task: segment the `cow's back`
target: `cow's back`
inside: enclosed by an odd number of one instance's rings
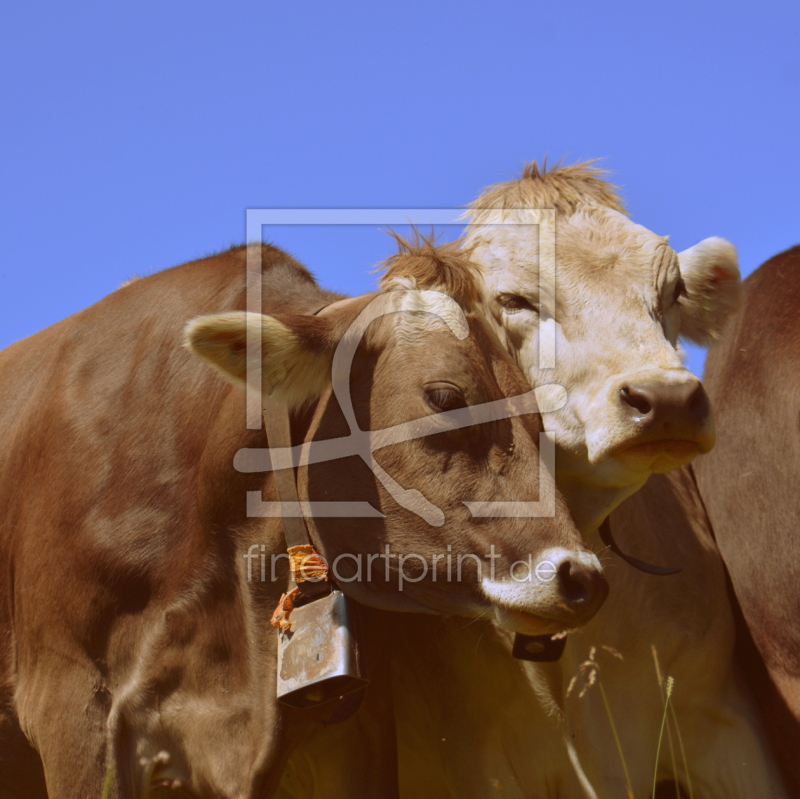
[[[795,247],[770,259],[745,281],[744,303],[726,331],[724,339],[710,351],[704,380],[715,411],[718,443],[713,451],[697,463],[698,480],[747,628],[766,667],[768,675],[744,636],[743,657],[748,657],[750,676],[756,687],[775,744],[795,786],[800,784],[800,768],[795,757],[800,743],[800,597],[798,574],[800,551],[800,361],[800,247]]]
[[[28,526],[19,523],[43,506],[67,523],[60,536],[72,537],[78,518],[91,518],[99,513],[120,514],[123,505],[141,502],[154,509],[160,485],[173,487],[196,472],[212,423],[232,389],[182,347],[183,327],[196,315],[246,309],[246,247],[241,247],[132,281],[94,305],[0,352],[0,545],[7,548],[24,536],[31,537]],[[264,312],[302,312],[330,300],[331,295],[321,290],[304,268],[276,248],[263,246]],[[181,504],[193,498],[179,492]]]

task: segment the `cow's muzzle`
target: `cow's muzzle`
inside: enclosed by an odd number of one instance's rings
[[[692,376],[680,382],[670,382],[654,380],[640,381],[629,380],[620,387],[617,394],[620,411],[636,434],[615,449],[614,456],[639,470],[661,472],[689,462],[697,455],[709,451],[714,445],[713,421],[708,397],[700,381]]]
[[[497,622],[506,629],[527,635],[544,635],[583,625],[592,618],[602,605],[608,594],[608,585],[597,557],[593,553],[553,549],[543,554],[534,579],[523,582],[512,579],[482,581],[483,592],[494,604],[494,615]]]

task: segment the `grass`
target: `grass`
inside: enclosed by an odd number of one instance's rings
[[[651,646],[658,683],[662,694],[662,699],[665,703],[665,709],[668,704],[669,706],[670,719],[675,730],[680,750],[686,783],[686,789],[689,795],[689,799],[694,799],[689,767],[677,717],[673,704],[668,702],[664,695],[665,680],[659,663],[657,651],[655,646]],[[672,734],[668,725],[667,730],[676,788],[676,797],[680,798],[679,783],[672,739]]]
[[[108,765],[105,777],[102,791],[101,795],[101,799],[108,799],[110,793],[113,775],[113,762]]]
[[[653,796],[656,790],[664,733],[666,729],[677,799],[685,795],[681,793],[682,784],[688,793],[689,799],[694,799],[689,769],[684,746],[672,698],[675,687],[675,682],[672,676],[663,677],[655,647],[652,647],[656,675],[663,704],[663,710],[653,768]],[[635,799],[629,769],[609,700],[602,682],[600,663],[597,656],[602,650],[620,660],[624,659],[620,653],[608,646],[594,647],[590,649],[589,658],[580,664],[567,689],[567,696],[573,691],[579,680],[584,681],[578,695],[582,698],[593,685],[597,685],[611,730],[625,780],[627,799]],[[683,766],[684,784],[680,781],[673,740],[673,731],[678,743]]]
[[[598,676],[597,682],[605,708],[612,730],[618,753],[621,761],[626,783],[626,790],[628,799],[635,799],[626,760],[625,759],[621,744],[611,710],[602,682]]]
[[[655,795],[657,782],[658,766],[663,735],[668,713],[668,708],[674,685],[674,678],[668,675],[666,686],[666,696],[656,752],[653,779],[653,795]],[[673,759],[673,769],[674,767],[674,757]]]

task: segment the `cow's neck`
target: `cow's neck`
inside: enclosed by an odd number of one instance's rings
[[[573,475],[560,473],[556,468],[556,482],[568,505],[571,514],[581,534],[585,536],[597,530],[607,516],[626,499],[638,491],[647,480],[646,476],[638,484],[613,487],[589,484],[584,480]]]

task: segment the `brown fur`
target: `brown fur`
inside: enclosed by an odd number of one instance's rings
[[[734,680],[734,629],[730,606],[725,600],[725,572],[690,471],[686,468],[651,477],[646,486],[612,513],[613,534],[623,550],[652,562],[682,568],[681,574],[661,578],[641,573],[607,552],[604,561],[612,589],[604,607],[591,622],[568,637],[566,650],[558,664],[526,664],[511,658],[509,637],[481,622],[402,619],[395,657],[402,796],[408,799],[481,799],[494,796],[516,799],[575,799],[592,795],[583,790],[568,754],[571,748],[597,798],[627,797],[620,756],[612,734],[604,699],[596,680],[581,694],[592,673],[580,664],[594,658],[637,799],[650,799],[658,740],[664,709],[663,680],[674,676],[675,688],[670,702],[680,728],[680,750],[672,720],[668,718],[659,759],[658,778],[669,782],[671,799],[676,799],[673,764],[686,797],[690,779],[696,799],[784,797],[763,780],[764,744],[759,741],[754,709],[745,704]],[[661,688],[654,660],[653,646],[661,666]],[[685,774],[680,751],[685,751],[689,775]],[[595,534],[590,540],[599,552],[602,545]],[[677,754],[673,755],[668,744],[670,734]],[[605,646],[623,655],[619,660]]]
[[[800,765],[796,756],[800,746],[800,599],[797,564],[800,560],[800,504],[796,496],[800,479],[800,439],[798,435],[800,412],[800,245],[772,257],[744,281],[744,303],[727,328],[723,339],[710,349],[704,381],[714,405],[718,439],[716,448],[696,464],[698,481],[745,625],[741,631],[740,656],[749,680],[757,694],[772,742],[778,753],[792,797],[800,792]]]
[[[278,498],[270,474],[237,472],[231,464],[239,449],[264,447],[264,432],[246,428],[244,395],[181,346],[182,329],[190,318],[244,313],[246,294],[245,246],[139,279],[80,313],[0,352],[0,798],[42,799],[44,773],[50,799],[99,797],[110,765],[113,799],[140,799],[142,779],[162,769],[196,797],[271,796],[294,747],[321,731],[333,708],[296,712],[275,702],[276,637],[268,622],[288,579],[283,560],[275,582],[248,581],[244,556],[252,546],[274,555],[286,548],[279,520],[247,517],[247,491],[259,492],[266,502]],[[346,552],[417,552],[430,562],[433,553],[501,550],[498,570],[550,547],[586,552],[560,496],[555,519],[473,520],[463,501],[474,498],[505,501],[539,494],[536,437],[541,429],[539,417],[530,415],[393,445],[377,451],[374,458],[405,487],[416,487],[445,513],[444,525],[434,528],[396,503],[358,456],[299,469],[298,488],[303,500],[367,500],[383,514],[380,519],[309,519],[312,541],[329,561]],[[443,380],[460,387],[469,405],[527,391],[520,373],[495,346],[476,317],[468,320],[472,334],[462,341],[446,330],[427,330],[398,347],[390,335],[396,313],[371,326],[357,354],[351,376],[352,403],[362,429],[380,429],[428,415],[424,385]],[[397,565],[384,577],[344,587],[365,606],[363,653],[370,664],[371,682],[360,711],[340,728],[355,745],[334,760],[343,795],[393,797],[397,789],[388,656],[394,615],[379,608],[480,616],[496,612],[480,585],[481,574],[470,558],[462,582],[423,580],[397,591]],[[262,259],[263,308],[308,353],[333,346],[371,297],[345,299],[319,288],[303,267],[275,247],[254,245]],[[329,388],[292,418],[294,442],[345,436],[349,428]],[[152,764],[160,749],[171,753],[168,767]],[[455,266],[447,252],[430,258]],[[328,305],[312,322],[307,315]]]
[[[468,260],[469,253],[461,249],[462,241],[455,241],[436,246],[433,237],[426,237],[415,230],[413,239],[407,240],[391,230],[391,233],[398,244],[398,252],[387,259],[382,266],[384,273],[381,280],[381,288],[390,288],[402,278],[412,278],[419,289],[439,289],[455,299],[465,311],[473,310],[478,300],[480,283],[479,268]]]

